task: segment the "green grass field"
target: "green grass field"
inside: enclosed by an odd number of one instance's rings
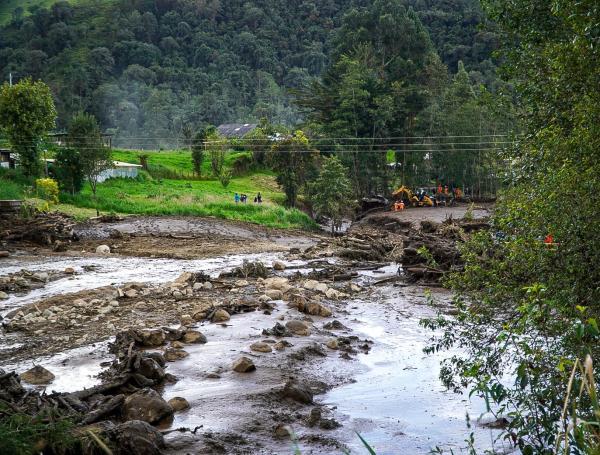
[[[206,158],[203,165],[203,174],[207,178],[201,180],[167,179],[153,178],[143,171],[137,179],[110,179],[98,186],[97,208],[102,212],[112,212],[123,214],[211,216],[260,224],[271,227],[313,229],[316,225],[309,216],[298,210],[290,210],[283,207],[284,196],[277,184],[271,171],[255,171],[243,176],[234,177],[225,189],[218,180],[210,179],[210,161]],[[192,172],[191,155],[188,151],[149,152],[114,150],[113,159],[126,162],[139,163],[139,155],[143,153],[148,154],[149,165],[162,167],[174,171]],[[54,208],[79,218],[95,216],[96,201],[92,197],[90,186],[86,184],[82,192],[74,196],[61,193],[61,203]],[[12,171],[8,173],[0,173],[0,199],[18,199],[32,197],[31,182],[27,182]],[[234,192],[248,194],[248,204],[234,204]],[[226,156],[225,163],[229,167],[241,153],[231,153]],[[259,191],[262,195],[263,205],[254,204],[253,199]]]
[[[129,179],[111,179],[98,186],[98,207],[100,211],[133,214],[159,215],[208,216],[255,223],[271,227],[313,229],[316,225],[309,216],[298,210],[289,210],[280,205],[283,195],[274,188],[274,180],[272,176],[261,174],[255,174],[251,176],[233,180],[226,190],[219,182],[213,181],[156,180],[144,181]],[[61,195],[61,201],[77,207],[92,208],[97,206],[87,186],[81,193],[75,196]],[[249,199],[247,204],[234,204],[233,192],[246,193]],[[263,197],[263,205],[253,204],[254,195],[260,191]]]
[[[177,172],[182,172],[186,174],[193,174],[193,168],[191,152],[184,150],[154,151],[124,150],[116,149],[111,152],[114,160],[132,163],[136,164],[140,164],[140,155],[147,155],[147,161],[150,168],[163,168]],[[236,159],[242,155],[247,155],[247,152],[232,152],[225,155],[225,166],[230,168]],[[202,167],[202,177],[206,178],[211,177],[211,173],[210,160],[207,153],[205,156]]]

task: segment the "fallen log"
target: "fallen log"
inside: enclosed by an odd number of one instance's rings
[[[98,421],[111,414],[117,410],[121,406],[125,400],[125,395],[120,394],[115,396],[110,399],[104,404],[97,409],[88,414],[83,420],[82,423],[83,425],[87,425]]]

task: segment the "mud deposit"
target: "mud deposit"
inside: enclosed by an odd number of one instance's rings
[[[162,453],[293,453],[298,446],[302,453],[367,453],[355,432],[360,433],[379,454],[428,453],[437,446],[466,454],[466,440],[472,431],[478,448],[490,449],[497,434],[474,423],[485,410],[484,404],[444,390],[438,378],[441,355],[425,356],[422,351],[431,333],[419,326],[419,319],[436,313],[426,301],[423,287],[396,281],[398,265],[338,259],[330,248],[301,252],[315,244],[315,238],[237,225],[233,227],[209,220],[163,220],[139,218],[96,227],[79,227],[83,240],[61,254],[35,254],[31,248],[22,247],[0,263],[1,277],[26,269],[40,274],[72,268],[68,276],[58,274],[32,289],[9,293],[0,308],[5,318],[0,353],[0,368],[21,373],[36,364],[43,366],[56,376],[49,386],[23,385],[31,389],[71,393],[102,383],[98,376],[115,358],[107,348],[119,332],[159,328],[202,333],[207,342],[177,341],[163,341],[144,353],[159,353],[167,358],[166,371],[177,379],[156,388],[165,400],[184,397],[190,406],[157,425],[167,441]],[[103,256],[76,253],[108,239],[128,246],[115,255]],[[159,254],[156,239],[181,253],[187,241],[196,246],[184,254]],[[441,289],[433,290],[440,309],[450,309],[449,296]],[[260,250],[241,254],[236,244],[257,244]],[[203,238],[224,253],[212,255],[203,250]],[[243,371],[236,364],[242,356],[254,366]],[[118,411],[109,417],[117,423],[124,418]],[[248,266],[260,260],[266,270]],[[132,252],[132,245],[137,245],[146,253]],[[468,412],[472,421],[468,429],[465,417]]]

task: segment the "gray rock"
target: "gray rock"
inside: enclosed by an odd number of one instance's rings
[[[313,404],[313,395],[310,389],[306,385],[298,383],[294,381],[288,381],[285,385],[282,394],[284,398],[289,398],[295,401],[305,404]]]
[[[117,428],[116,444],[119,454],[138,455],[160,455],[163,453],[162,449],[166,447],[163,436],[159,431],[144,421],[136,420],[132,420],[121,424]]]
[[[309,326],[305,322],[297,320],[291,320],[286,323],[285,327],[292,333],[296,335],[302,336],[306,336],[310,335],[310,330]]]
[[[272,352],[272,348],[271,347],[268,343],[262,342],[254,342],[250,347],[251,350],[256,352],[267,353]]]

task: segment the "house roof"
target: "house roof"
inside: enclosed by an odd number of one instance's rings
[[[245,123],[246,124],[238,123],[233,123],[229,124],[223,124],[217,127],[217,130],[221,136],[228,138],[241,138],[247,134],[255,129],[259,125],[255,124]]]

